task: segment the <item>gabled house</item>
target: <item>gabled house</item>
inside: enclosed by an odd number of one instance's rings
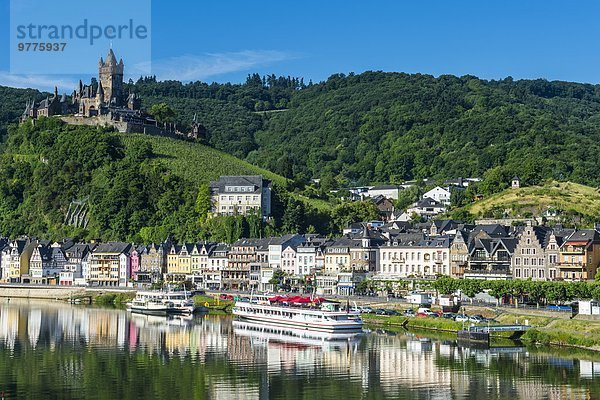
[[[138,281],[144,283],[157,283],[163,279],[163,274],[166,273],[167,267],[167,254],[170,249],[170,244],[166,243],[157,244],[153,243],[150,245],[145,247],[141,253],[140,268],[138,272]]]
[[[185,281],[187,276],[191,276],[192,266],[192,252],[195,246],[193,243],[187,243],[180,245],[176,244],[172,244],[167,256],[167,271],[164,275],[164,281],[167,283],[181,283]]]
[[[443,188],[437,185],[436,187],[428,191],[423,194],[423,198],[429,198],[434,200],[446,206],[450,205],[451,191],[447,188]]]
[[[512,261],[512,266],[513,278],[518,278],[537,280],[547,280],[549,277],[549,271],[545,251],[552,232],[551,229],[543,226],[533,226],[529,220],[524,229],[519,236]]]
[[[383,221],[389,221],[391,218],[395,209],[394,204],[391,200],[382,195],[379,195],[372,198],[372,202],[373,201],[377,207],[379,214]]]
[[[38,242],[28,239],[22,240],[14,240],[10,242],[10,251],[9,266],[8,281],[12,283],[21,283],[21,277],[24,275],[28,275],[31,255],[36,247]]]
[[[456,233],[453,237],[452,243],[450,247],[450,276],[457,278],[462,278],[466,269],[468,264],[469,250],[467,242],[468,236],[465,232],[458,228]]]
[[[131,278],[137,285],[139,276],[138,276],[141,266],[141,254],[144,250],[143,247],[136,247],[132,244],[130,255]]]
[[[50,247],[50,242],[44,241],[38,241],[32,252],[30,259],[30,266],[28,274],[22,275],[22,283],[43,284],[48,284],[50,278],[56,283],[60,270],[51,271],[52,254],[52,250]]]
[[[86,285],[89,278],[89,271],[87,267],[87,261],[90,251],[90,245],[83,243],[79,244],[74,244],[64,250],[64,254],[66,259],[66,262],[62,270],[59,274],[59,284],[67,286],[78,285]],[[92,248],[95,247],[92,243]],[[85,269],[84,266],[84,259],[85,261]]]
[[[469,244],[469,253],[468,266],[464,272],[464,278],[483,279],[488,279],[492,280],[499,279],[505,280],[512,279],[511,261],[518,239],[506,237],[494,238],[483,238],[476,236]]]

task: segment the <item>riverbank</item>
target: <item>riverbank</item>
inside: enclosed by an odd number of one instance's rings
[[[92,300],[97,297],[102,295],[109,294],[121,295],[128,294],[134,294],[136,290],[132,288],[107,288],[109,287],[97,288],[71,287],[67,286],[52,286],[42,285],[38,286],[32,285],[17,285],[11,284],[9,285],[0,285],[0,297],[9,298],[23,298],[53,300],[61,300],[68,301],[78,299],[87,299]]]
[[[534,344],[550,345],[579,348],[594,351],[600,351],[600,321],[583,319],[570,319],[566,316],[559,317],[553,316],[538,316],[519,312],[515,310],[509,310],[495,316],[496,320],[502,324],[526,323],[533,327],[521,337],[522,341]],[[366,323],[383,326],[431,330],[445,332],[457,333],[469,324],[441,318],[424,318],[414,317],[408,318],[401,316],[383,316],[363,314],[363,319]],[[506,334],[498,334],[491,337],[506,338]]]

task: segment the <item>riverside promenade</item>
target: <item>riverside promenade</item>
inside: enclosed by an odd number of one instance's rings
[[[119,293],[136,292],[135,288],[111,287],[85,287],[63,286],[35,285],[27,284],[0,284],[0,298],[23,298],[40,299],[63,300],[67,300],[79,297],[93,297],[105,293]]]

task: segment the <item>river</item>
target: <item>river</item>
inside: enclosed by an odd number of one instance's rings
[[[0,390],[6,399],[331,399],[339,400],[366,399],[600,399],[600,355],[588,352],[544,347],[522,347],[510,342],[493,343],[492,349],[476,349],[458,346],[453,337],[402,331],[369,330],[355,340],[325,341],[284,335],[279,332],[258,332],[256,327],[237,324],[228,316],[195,316],[191,318],[172,318],[131,315],[125,311],[47,302],[1,299],[0,304]]]

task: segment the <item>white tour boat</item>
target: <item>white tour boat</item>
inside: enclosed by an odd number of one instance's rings
[[[152,315],[166,315],[172,312],[174,307],[173,303],[165,302],[159,294],[158,292],[137,292],[135,297],[132,301],[127,303],[127,310],[131,312]]]
[[[134,300],[127,305],[131,304],[132,308],[143,309],[145,304],[147,304],[146,308],[149,308],[158,310],[162,308],[161,305],[165,307],[165,312],[171,314],[192,314],[196,308],[193,300],[189,292],[183,291],[170,291],[166,292],[158,291],[138,291]]]
[[[189,292],[185,291],[170,291],[163,293],[163,302],[169,302],[173,304],[173,312],[183,314],[193,314],[196,309],[193,298]]]
[[[257,322],[274,326],[280,326],[323,332],[361,332],[363,324],[359,314],[350,310],[342,311],[338,302],[327,301],[323,298],[304,297],[300,296],[288,297],[276,296],[272,297],[264,296],[253,296],[248,300],[237,300],[233,309],[233,314],[243,320]]]

